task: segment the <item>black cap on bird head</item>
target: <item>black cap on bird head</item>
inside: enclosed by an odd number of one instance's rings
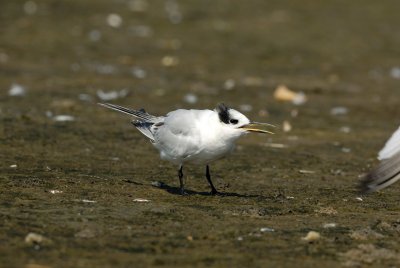
[[[226,124],[230,123],[229,122],[229,112],[228,112],[230,108],[228,107],[223,103],[219,103],[216,108],[216,110],[218,114],[220,121]]]

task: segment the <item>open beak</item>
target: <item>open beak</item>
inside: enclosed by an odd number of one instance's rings
[[[274,128],[276,127],[272,124],[255,122],[249,122],[251,123],[241,126],[240,128],[245,130],[247,131],[260,133],[269,134],[274,134],[274,133],[266,129],[273,127]]]

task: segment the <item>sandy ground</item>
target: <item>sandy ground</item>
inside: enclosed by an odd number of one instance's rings
[[[400,44],[398,1],[175,1],[115,0],[111,1],[8,1],[0,4],[0,141],[0,266],[37,268],[54,267],[144,267],[148,266],[281,267],[400,266],[399,245],[400,221],[398,184],[379,193],[363,196],[355,190],[359,177],[377,163],[376,154],[399,124]],[[108,97],[107,101],[134,108],[146,108],[148,112],[160,115],[177,108],[212,108],[222,101],[242,111],[254,120],[269,122],[279,126],[274,136],[249,135],[240,140],[234,155],[212,165],[211,170],[216,186],[225,196],[210,196],[203,167],[189,166],[185,168],[188,196],[178,195],[177,166],[159,160],[157,150],[129,124],[129,118],[95,105]],[[297,92],[303,91],[308,101],[301,105],[278,101],[273,97],[274,89],[282,84]],[[319,239],[309,241],[302,239],[310,231],[319,232]],[[281,130],[285,120],[293,127],[287,132]],[[72,121],[60,121],[59,115],[73,116]]]

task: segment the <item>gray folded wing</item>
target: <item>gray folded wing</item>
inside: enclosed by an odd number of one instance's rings
[[[400,152],[398,152],[391,157],[387,159],[382,160],[377,167],[365,176],[362,180],[360,184],[360,188],[361,192],[366,193],[376,191],[385,188],[394,183],[400,179]]]

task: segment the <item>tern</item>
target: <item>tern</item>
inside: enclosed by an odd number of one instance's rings
[[[368,193],[383,189],[394,183],[400,179],[400,128],[398,128],[392,135],[386,143],[382,150],[378,153],[378,160],[380,160],[380,163],[362,179],[360,186],[361,191],[364,193]]]
[[[274,126],[267,123],[251,122],[245,115],[234,109],[230,108],[223,104],[218,104],[214,110],[193,110],[180,109],[169,112],[166,116],[155,116],[148,113],[143,109],[135,110],[123,107],[118,105],[106,103],[98,103],[100,105],[113,110],[127,114],[135,118],[131,123],[159,150],[161,159],[166,160],[178,165],[178,175],[180,186],[180,194],[185,195],[183,176],[183,166],[188,163],[202,165],[206,165],[206,178],[211,188],[211,194],[215,195],[219,193],[213,184],[211,178],[209,166],[211,162],[223,158],[233,151],[237,139],[245,134],[252,132],[259,133],[274,134],[267,129]]]

